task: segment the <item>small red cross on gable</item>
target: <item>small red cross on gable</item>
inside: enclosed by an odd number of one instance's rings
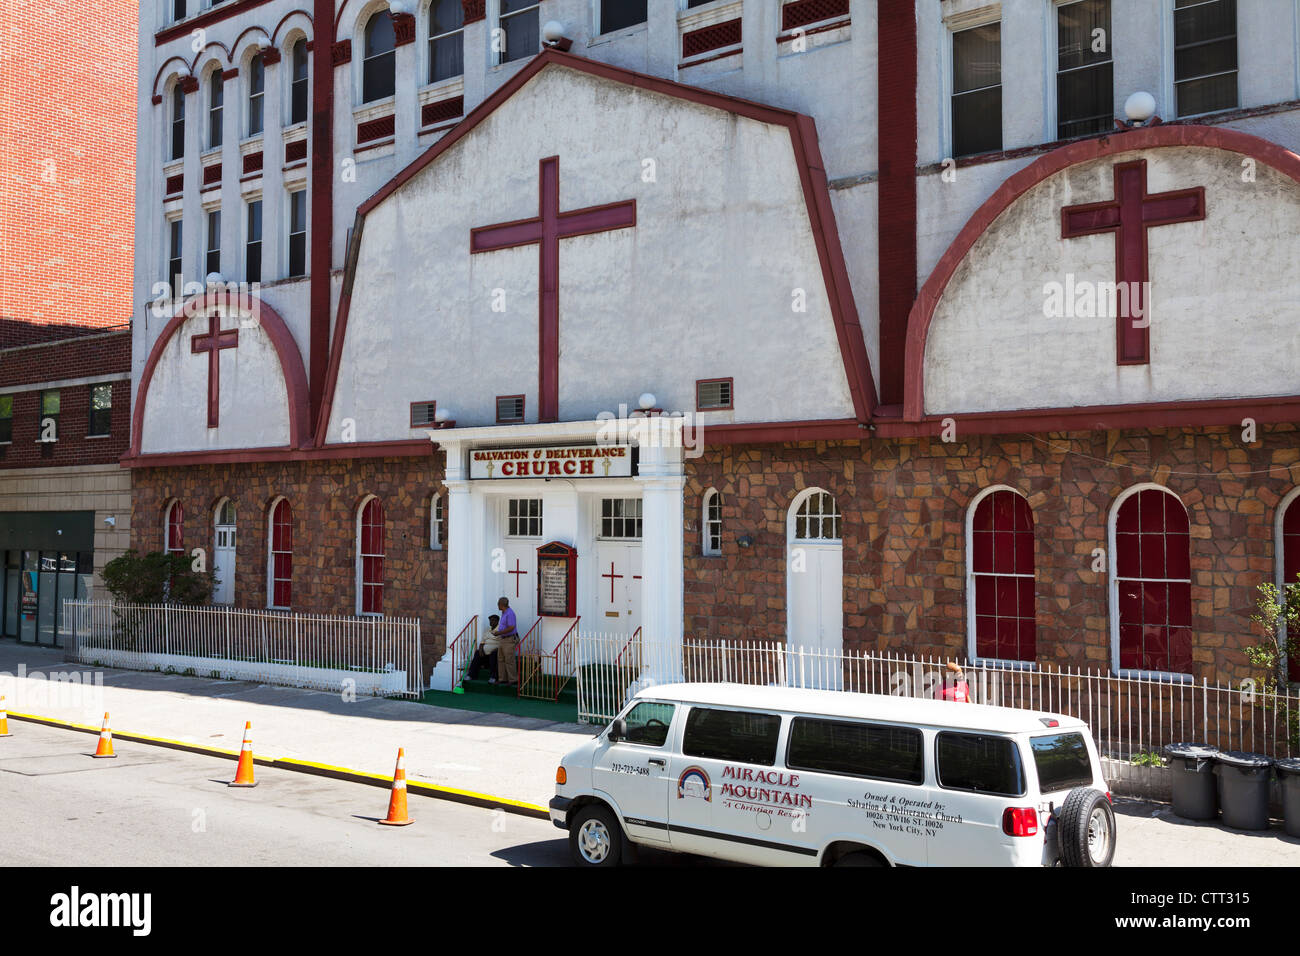
[[[219,401],[220,375],[219,354],[220,350],[238,348],[238,329],[220,331],[220,314],[215,311],[209,315],[209,332],[205,335],[199,334],[191,337],[191,354],[208,353],[208,428],[217,428],[219,423]]]
[[[1149,362],[1149,319],[1146,287],[1149,280],[1147,228],[1205,219],[1204,187],[1147,194],[1146,160],[1114,164],[1114,200],[1062,207],[1062,239],[1110,232],[1115,234],[1116,284],[1120,291],[1115,300],[1123,304],[1117,319],[1117,365],[1145,364]]]
[[[538,217],[478,227],[471,230],[471,254],[480,253],[530,244],[539,245],[539,421],[546,422],[558,421],[559,309],[559,239],[636,226],[636,200],[628,200],[567,211],[560,211],[558,156],[541,159],[539,210]]]
[[[507,573],[515,576],[516,598],[520,598],[520,576],[528,575],[528,571],[521,569],[520,561],[516,557],[516,569],[512,570],[507,570]]]

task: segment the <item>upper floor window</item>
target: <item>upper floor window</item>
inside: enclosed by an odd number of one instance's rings
[[[305,189],[290,193],[289,254],[289,267],[288,276],[293,277],[306,275],[307,209],[307,194]]]
[[[171,0],[170,4],[172,20],[177,21],[185,19],[187,12],[187,0]]]
[[[264,125],[265,69],[262,54],[258,53],[251,60],[249,64],[248,135],[253,136],[263,132]]]
[[[1174,19],[1174,72],[1177,115],[1181,117],[1238,107],[1238,64],[1236,0],[1175,0]]]
[[[1012,489],[990,489],[972,503],[968,518],[967,591],[969,636],[975,657],[1001,660],[1033,662],[1036,658],[1035,544],[1033,513],[1025,498]]]
[[[13,394],[8,395],[0,395],[0,443],[10,443],[12,439],[13,401]]]
[[[211,210],[207,216],[207,240],[205,262],[205,274],[220,273],[221,269],[221,214],[219,210]]]
[[[1002,133],[1000,42],[1000,22],[994,22],[952,33],[952,89],[951,104],[952,156],[961,156],[1001,149]]]
[[[703,505],[702,528],[702,553],[706,556],[717,556],[721,554],[721,500],[720,493],[715,489],[709,489],[704,496]]]
[[[90,391],[88,436],[109,436],[111,427],[112,395],[113,383],[103,383],[91,386]]]
[[[429,11],[429,82],[436,82],[463,74],[463,6],[461,0],[432,0]]]
[[[224,78],[222,72],[219,68],[212,71],[209,82],[208,139],[209,147],[215,149],[222,145],[223,137],[224,93]]]
[[[57,436],[61,405],[61,394],[59,390],[46,390],[41,393],[41,399],[39,425],[39,436],[41,441],[57,440]]]
[[[182,270],[183,254],[183,222],[179,219],[169,221],[169,252],[167,270],[167,279],[171,286],[171,294],[175,299],[181,295],[183,287],[183,274]]]
[[[642,498],[603,498],[601,504],[600,537],[614,539],[641,539],[643,529]]]
[[[1124,493],[1112,511],[1111,528],[1113,567],[1111,590],[1112,640],[1120,669],[1178,673],[1192,672],[1191,637],[1192,622],[1189,520],[1180,499],[1160,486],[1142,486]]]
[[[501,47],[498,51],[500,64],[531,56],[540,51],[539,15],[539,0],[500,0],[499,33],[495,34]]]
[[[290,124],[294,125],[306,122],[309,108],[309,65],[306,38],[300,38],[292,45],[290,57],[292,70],[290,114]]]
[[[185,147],[185,95],[179,82],[172,88],[171,121],[171,145],[170,158],[174,160],[183,158]]]
[[[599,32],[603,34],[638,25],[647,22],[647,0],[600,0],[599,11],[600,18]]]
[[[373,15],[367,23],[364,36],[363,82],[362,95],[363,102],[369,102],[393,96],[395,89],[395,35],[391,15],[386,9]]]
[[[258,199],[247,202],[247,235],[245,251],[245,269],[246,281],[250,283],[260,282],[262,267],[262,200]]]
[[[1113,91],[1113,68],[1111,46],[1111,0],[1080,0],[1057,7],[1057,137],[1062,139],[1105,131],[1112,127],[1114,114]]]

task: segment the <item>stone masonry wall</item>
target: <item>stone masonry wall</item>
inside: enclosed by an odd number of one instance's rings
[[[1300,482],[1300,429],[1286,425],[1260,428],[1257,442],[1245,446],[1240,428],[1182,429],[979,437],[948,443],[935,439],[876,440],[859,444],[819,442],[709,448],[689,464],[685,506],[685,634],[723,638],[785,639],[785,516],[796,493],[814,485],[835,494],[843,518],[844,644],[847,649],[890,649],[923,654],[964,655],[966,646],[965,527],[967,504],[990,484],[1005,484],[1024,492],[1034,512],[1036,538],[1037,649],[1039,662],[1105,668],[1111,664],[1107,576],[1092,570],[1094,548],[1106,548],[1108,511],[1119,493],[1137,483],[1154,481],[1176,493],[1188,510],[1191,532],[1194,667],[1197,679],[1236,680],[1248,673],[1241,647],[1261,639],[1250,618],[1256,609],[1257,584],[1274,581],[1274,518],[1279,500]],[[723,542],[721,557],[701,556],[701,496],[714,486],[722,495]],[[751,534],[754,546],[741,550],[736,538]]]
[[[388,616],[421,618],[422,657],[425,680],[445,648],[446,550],[429,549],[429,524],[432,493],[442,490],[443,463],[441,456],[431,457],[214,465],[134,470],[132,546],[142,552],[162,550],[164,506],[175,496],[184,506],[184,545],[187,552],[204,547],[211,567],[215,505],[224,495],[233,498],[237,509],[236,562],[233,603],[244,608],[267,606],[268,508],[280,494],[289,498],[294,516],[292,610],[353,616],[356,609],[355,561],[357,505],[370,493],[383,500],[387,529],[383,611]]]

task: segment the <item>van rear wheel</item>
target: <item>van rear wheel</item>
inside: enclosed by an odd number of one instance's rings
[[[589,804],[578,811],[569,828],[570,846],[572,856],[577,865],[587,867],[616,867],[622,863],[622,833],[616,818],[608,808],[599,804]]]
[[[875,854],[863,852],[852,852],[838,858],[833,865],[837,867],[882,867],[886,864]]]
[[[1089,788],[1077,788],[1068,794],[1060,812],[1058,822],[1061,857],[1067,867],[1110,867],[1114,857],[1116,826],[1114,813],[1109,800],[1103,792]]]

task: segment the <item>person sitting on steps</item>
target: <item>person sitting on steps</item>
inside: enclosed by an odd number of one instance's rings
[[[491,629],[481,645],[476,648],[467,670],[467,679],[472,680],[477,679],[479,670],[485,666],[489,677],[489,683],[497,683],[499,640],[495,631],[500,620],[499,616],[494,614],[489,617],[489,625]]]

